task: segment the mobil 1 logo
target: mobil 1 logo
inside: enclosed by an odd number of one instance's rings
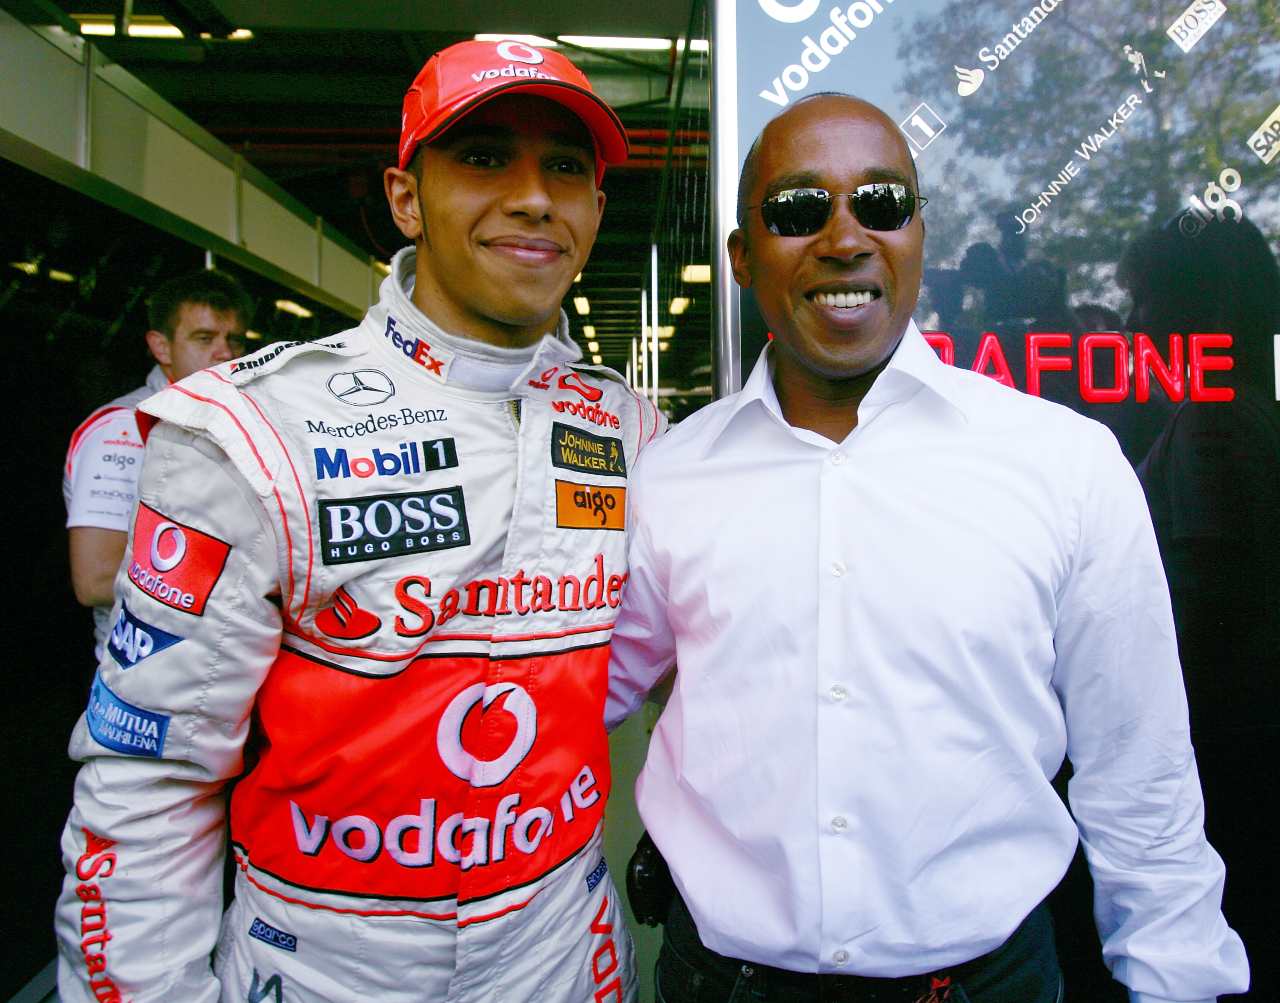
[[[436,490],[377,495],[319,502],[319,511],[322,560],[325,565],[348,564],[470,545],[463,490],[460,485]]]

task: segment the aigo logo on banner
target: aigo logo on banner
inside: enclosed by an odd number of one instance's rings
[[[829,25],[820,31],[816,40],[810,35],[803,35],[801,52],[796,62],[788,64],[772,81],[772,87],[759,92],[759,97],[779,107],[788,106],[792,93],[800,93],[808,87],[812,75],[820,73],[856,39],[859,31],[869,28],[885,8],[879,0],[855,0],[846,7],[836,3],[828,12]],[[773,20],[786,24],[799,24],[810,19],[820,7],[819,0],[800,0],[791,4],[781,0],[758,0],[761,10]],[[891,5],[895,0],[883,0]]]
[[[133,531],[133,549],[127,577],[145,594],[170,607],[197,616],[202,616],[210,593],[222,574],[231,549],[229,544],[188,525],[178,523],[144,503],[139,503]]]

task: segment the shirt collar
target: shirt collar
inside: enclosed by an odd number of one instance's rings
[[[903,335],[888,364],[877,379],[859,409],[862,416],[870,407],[879,410],[890,404],[907,399],[922,387],[936,395],[967,420],[968,414],[959,383],[953,379],[950,366],[942,362],[912,319]],[[708,447],[714,444],[740,413],[749,407],[762,408],[772,418],[788,428],[772,380],[772,345],[766,345],[744,385],[727,408],[720,426],[708,440]]]

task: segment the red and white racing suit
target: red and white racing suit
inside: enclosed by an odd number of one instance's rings
[[[450,380],[448,341],[406,298],[413,254],[401,252],[375,306],[358,327],[318,343],[274,347],[195,375],[144,403],[142,410],[160,420],[150,435],[126,560],[116,580],[116,612],[122,626],[102,662],[70,749],[84,764],[61,845],[68,874],[56,915],[63,1001],[397,1001],[623,1003],[636,995],[631,943],[602,854],[601,823],[611,778],[603,716],[609,641],[625,577],[626,472],[663,422],[612,370],[582,366],[565,332],[544,338],[528,368],[507,392],[468,391]],[[220,921],[227,782],[239,777],[230,798],[230,836],[237,867],[235,900]]]

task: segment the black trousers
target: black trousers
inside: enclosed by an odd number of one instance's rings
[[[1033,910],[1002,946],[983,956],[939,973],[924,973],[917,978],[889,979],[791,972],[721,955],[704,947],[683,901],[676,895],[672,904],[657,965],[656,980],[657,1003],[913,1003],[930,999],[931,982],[940,982],[933,998],[948,1003],[1061,1003],[1063,987],[1048,909],[1042,904]]]

